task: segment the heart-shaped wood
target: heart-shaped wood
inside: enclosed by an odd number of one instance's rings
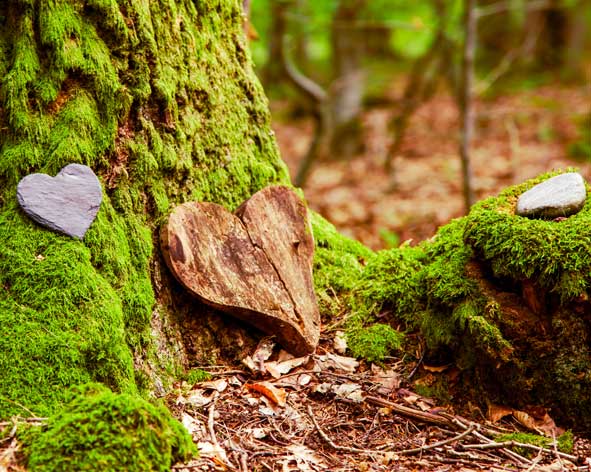
[[[192,293],[207,304],[231,314],[251,324],[266,333],[274,335],[283,346],[295,355],[304,355],[314,351],[318,342],[320,330],[320,318],[313,288],[312,263],[314,244],[306,207],[297,195],[288,187],[274,186],[261,190],[244,203],[234,215],[221,206],[213,203],[190,202],[176,207],[161,231],[161,246],[166,263],[176,278]]]
[[[17,189],[17,199],[24,212],[32,219],[45,227],[72,237],[82,239],[98,213],[102,198],[102,189],[99,181],[92,169],[87,166],[79,164],[69,164],[60,170],[58,174],[54,177],[44,174],[29,174],[19,182]]]

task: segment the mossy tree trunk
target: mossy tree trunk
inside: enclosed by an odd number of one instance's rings
[[[191,200],[215,201],[232,210],[261,187],[277,183],[290,184],[270,128],[267,103],[253,72],[243,36],[240,0],[164,0],[147,2],[136,0],[10,0],[0,3],[0,299],[0,418],[27,414],[47,415],[59,407],[66,387],[97,380],[120,392],[148,391],[190,363],[215,363],[222,351],[230,355],[250,341],[246,329],[187,297],[163,265],[157,243],[159,225],[175,205]],[[97,218],[82,242],[57,234],[32,223],[18,208],[14,191],[20,179],[33,171],[55,175],[63,166],[75,162],[91,166],[103,184],[103,202]]]

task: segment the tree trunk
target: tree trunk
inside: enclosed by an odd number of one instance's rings
[[[286,13],[288,2],[284,0],[270,0],[270,13],[271,21],[270,30],[268,33],[268,56],[263,73],[264,86],[268,88],[280,83],[284,77],[284,72],[281,64],[282,50],[284,38],[287,30],[287,22]]]
[[[69,386],[97,380],[120,392],[154,391],[162,395],[172,375],[192,366],[216,363],[222,355],[232,358],[254,342],[249,329],[190,298],[165,268],[157,245],[159,226],[175,205],[194,200],[216,202],[232,211],[255,191],[274,183],[290,184],[270,128],[267,104],[251,66],[242,31],[242,3],[237,0],[169,1],[12,1],[0,2],[0,284],[0,372],[0,419],[31,413],[42,417],[59,409]],[[33,171],[53,175],[69,163],[86,164],[94,170],[103,186],[103,200],[96,219],[81,242],[44,229],[25,216],[16,203],[15,190],[20,179]]]
[[[473,180],[470,150],[474,129],[474,115],[472,95],[474,72],[474,59],[476,47],[476,21],[475,14],[476,0],[464,0],[465,13],[464,26],[464,36],[462,71],[462,83],[459,104],[461,119],[460,153],[462,172],[462,179],[464,204],[467,213],[474,202]]]
[[[356,27],[355,21],[363,7],[365,0],[341,0],[333,18],[331,35],[332,45],[333,73],[335,78],[331,86],[331,100],[333,132],[331,140],[331,155],[338,159],[350,157],[361,150],[362,142],[360,116],[365,82],[361,65],[364,42],[360,36],[360,29]]]

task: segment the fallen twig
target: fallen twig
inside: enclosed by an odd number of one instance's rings
[[[398,451],[392,451],[397,454],[402,455],[410,455],[420,453],[446,445],[457,441],[469,435],[476,429],[477,425],[471,424],[469,428],[458,435],[432,444],[415,448]]]
[[[367,395],[363,399],[368,403],[388,408],[397,413],[405,416],[431,424],[442,426],[450,426],[454,424],[446,417],[426,412],[424,412],[377,397]]]
[[[324,441],[335,450],[346,452],[355,453],[367,454],[368,455],[383,454],[383,452],[375,450],[370,450],[338,445],[333,442],[330,438],[321,428],[316,419],[310,406],[307,406],[307,411],[317,431]]]
[[[461,445],[465,449],[475,449],[479,450],[504,448],[513,447],[518,447],[546,453],[552,455],[556,455],[557,457],[566,459],[573,462],[578,461],[578,457],[573,455],[535,445],[531,444],[518,442],[513,440],[500,442],[496,442],[493,441],[482,444],[473,444]]]

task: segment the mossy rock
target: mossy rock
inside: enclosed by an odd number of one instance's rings
[[[587,201],[582,210],[569,218],[552,221],[535,220],[517,216],[514,210],[519,194],[557,173],[550,173],[505,190],[497,197],[492,197],[477,203],[466,217],[455,220],[441,228],[435,237],[413,248],[403,247],[380,252],[370,259],[349,292],[348,303],[354,314],[350,317],[349,332],[357,355],[375,360],[377,351],[367,347],[368,329],[376,323],[398,326],[421,333],[426,342],[430,357],[452,362],[464,372],[464,393],[481,401],[485,400],[514,405],[543,404],[552,408],[553,416],[563,423],[591,432],[591,351],[588,344],[591,339],[591,201]],[[376,344],[384,346],[383,335]]]
[[[76,390],[71,400],[60,413],[49,418],[47,425],[34,437],[28,451],[28,466],[31,471],[45,472],[64,471],[91,471],[120,472],[169,471],[174,463],[187,460],[197,452],[191,438],[181,425],[173,419],[166,408],[154,405],[133,395],[114,393],[99,384],[89,384]]]

